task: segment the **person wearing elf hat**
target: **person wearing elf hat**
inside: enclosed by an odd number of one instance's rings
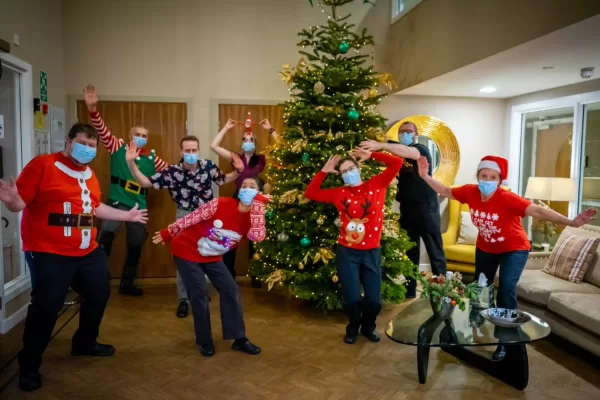
[[[478,229],[478,236],[476,244],[476,277],[483,273],[488,282],[493,282],[499,268],[499,283],[497,299],[497,308],[517,309],[516,286],[525,267],[530,249],[530,242],[520,220],[526,216],[568,226],[579,227],[595,218],[596,209],[587,209],[572,220],[552,210],[543,208],[499,186],[507,183],[508,169],[508,161],[502,157],[486,156],[480,162],[477,169],[477,185],[471,184],[450,188],[438,182],[428,175],[429,164],[426,158],[422,157],[418,160],[419,175],[439,194],[469,206],[473,223]],[[500,345],[494,354],[494,360],[502,359],[505,354],[505,347]]]
[[[236,247],[245,234],[252,241],[260,242],[266,238],[264,211],[269,198],[259,193],[259,183],[256,178],[245,178],[238,193],[238,199],[220,197],[209,202],[155,234],[153,240],[155,244],[171,242],[171,252],[191,300],[196,342],[202,355],[209,357],[216,353],[212,337],[205,273],[220,294],[220,308],[224,339],[234,339],[232,349],[252,355],[258,355],[262,350],[250,342],[246,336],[245,328],[241,306],[240,291],[233,276],[227,271],[222,260],[222,255]]]
[[[245,122],[245,132],[242,140],[240,157],[244,165],[244,169],[236,180],[236,190],[233,196],[235,198],[245,178],[257,178],[263,171],[266,165],[266,161],[265,154],[256,154],[256,141],[252,129],[252,122],[250,111]],[[228,161],[232,161],[232,152],[220,146],[226,133],[238,123],[230,118],[225,126],[217,135],[211,144],[211,148],[214,152]],[[232,275],[235,277],[235,269],[236,251],[233,250],[224,256],[224,261]],[[264,129],[268,130],[276,142],[279,139],[275,130],[267,119],[263,119],[260,124]],[[259,282],[253,276],[252,281],[253,286],[260,286]],[[253,246],[251,241],[249,254],[253,254]]]
[[[84,97],[93,127],[98,131],[100,140],[110,154],[110,161],[111,179],[108,197],[108,205],[123,210],[131,210],[137,203],[142,210],[147,208],[146,197],[148,190],[137,183],[128,168],[125,155],[126,147],[124,140],[113,136],[104,123],[97,109],[98,97],[94,86],[88,85],[84,90]],[[143,247],[147,234],[144,225],[140,223],[126,222],[127,232],[127,252],[126,259],[122,272],[119,294],[138,296],[143,296],[143,290],[137,287],[134,282],[137,275],[137,270]],[[143,149],[135,163],[145,176],[152,176],[169,165],[157,156],[154,150],[149,151],[144,148],[146,144],[148,139],[148,130],[140,125],[135,125],[130,132],[130,139],[136,142],[137,146]],[[109,257],[110,255],[113,241],[117,231],[122,225],[121,221],[108,220],[103,222],[97,241]]]

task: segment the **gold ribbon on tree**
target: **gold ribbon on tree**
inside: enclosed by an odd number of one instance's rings
[[[307,141],[303,139],[297,139],[292,145],[291,149],[294,153],[298,153],[302,151],[307,145]]]
[[[299,194],[297,189],[293,189],[286,192],[280,196],[279,202],[283,204],[291,204],[297,199]]]
[[[393,90],[397,85],[392,75],[388,73],[384,73],[384,74],[377,75],[376,78],[380,84],[385,86],[389,88],[387,89]]]
[[[383,234],[386,238],[387,237],[397,238],[399,234],[399,227],[397,221],[398,220],[393,220],[389,219],[384,221],[383,230]]]
[[[270,274],[266,281],[268,285],[268,291],[270,291],[275,284],[278,283],[283,283],[285,279],[285,273],[283,270],[279,269]]]
[[[286,64],[282,66],[283,70],[279,73],[281,77],[282,80],[288,85],[292,83],[295,75],[294,67],[292,67],[288,64]]]

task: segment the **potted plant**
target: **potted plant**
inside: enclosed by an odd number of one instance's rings
[[[463,312],[466,308],[464,299],[476,300],[476,293],[474,290],[477,286],[477,282],[465,285],[462,281],[462,275],[458,272],[454,273],[450,272],[445,276],[432,276],[423,271],[418,277],[422,287],[422,297],[430,299],[431,304],[434,315],[441,319],[449,319],[457,305]]]

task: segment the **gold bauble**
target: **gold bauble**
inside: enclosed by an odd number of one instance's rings
[[[320,225],[322,225],[325,221],[325,216],[321,215],[317,220],[317,224]]]
[[[374,89],[370,89],[368,93],[369,95],[369,97],[373,98],[377,96],[378,94],[377,90],[373,88]]]
[[[300,270],[303,270],[304,269],[304,265],[302,264],[300,264],[299,267]]]
[[[314,92],[318,95],[322,94],[325,90],[325,86],[321,81],[317,81],[314,85]]]
[[[255,252],[253,256],[253,259],[257,261],[261,259],[261,256],[259,252]]]
[[[272,187],[270,183],[265,183],[263,187],[264,193],[269,194],[271,193]]]
[[[337,283],[339,279],[337,275],[335,275],[332,277],[332,281],[335,283]]]

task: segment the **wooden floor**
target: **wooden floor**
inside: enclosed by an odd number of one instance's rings
[[[213,295],[211,306],[217,355],[209,359],[202,357],[195,347],[191,316],[182,320],[175,317],[175,287],[149,288],[143,298],[122,297],[113,292],[101,329],[100,342],[114,344],[118,351],[113,358],[74,358],[69,355],[70,339],[76,328],[78,319],[74,318],[52,341],[45,355],[42,370],[44,386],[40,391],[27,394],[19,391],[15,380],[0,394],[1,399],[69,399],[171,399],[175,400],[220,399],[473,399],[483,400],[500,399],[600,399],[600,371],[546,340],[529,347],[530,365],[530,385],[524,392],[517,391],[438,350],[432,350],[427,385],[418,385],[415,348],[394,343],[385,337],[382,328],[403,306],[386,306],[379,319],[382,341],[377,345],[362,339],[353,347],[342,342],[345,320],[343,315],[326,315],[264,290],[253,289],[242,284],[248,338],[263,348],[263,354],[254,357],[231,351],[229,342],[222,341],[217,294]]]

